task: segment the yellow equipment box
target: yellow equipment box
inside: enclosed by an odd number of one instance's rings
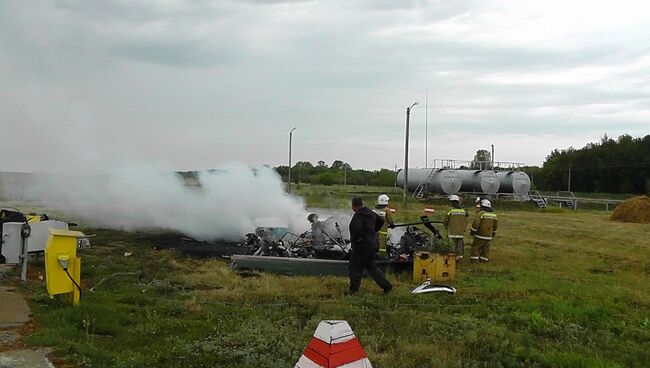
[[[29,223],[40,222],[42,218],[41,215],[33,214],[29,214],[25,215],[26,218]]]
[[[57,229],[50,229],[50,233],[45,250],[45,261],[46,281],[47,291],[51,298],[58,294],[72,293],[73,301],[75,305],[79,303],[80,295],[80,271],[81,259],[76,257],[77,245],[77,238],[84,236],[83,232]]]
[[[421,283],[425,281],[429,278],[434,281],[452,281],[455,279],[456,263],[456,256],[452,253],[445,255],[423,251],[414,252],[413,263],[413,280],[417,283]]]

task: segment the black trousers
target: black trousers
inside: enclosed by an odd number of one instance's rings
[[[349,264],[350,292],[357,292],[359,289],[364,270],[368,273],[381,288],[385,290],[393,287],[387,279],[383,272],[378,267],[375,263],[376,254],[378,250],[376,248],[371,250],[352,250]]]

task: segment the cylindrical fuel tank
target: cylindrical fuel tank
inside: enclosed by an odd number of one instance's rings
[[[441,194],[455,194],[460,190],[461,184],[461,180],[455,170],[450,169],[412,169],[410,168],[408,172],[408,184],[407,189],[411,191],[415,191],[419,185],[424,183],[428,180],[426,191]],[[400,187],[404,187],[404,174],[403,170],[400,170],[397,175],[397,183]],[[435,170],[432,176],[430,175],[433,170]]]
[[[433,169],[409,168],[408,173],[408,182],[407,189],[410,191],[414,191],[418,186],[426,181],[430,174]],[[398,186],[404,188],[404,170],[400,170],[397,174],[397,182]]]
[[[435,172],[429,183],[428,192],[434,192],[440,194],[453,194],[457,193],[461,189],[462,181],[456,170],[448,169],[440,169]]]
[[[460,190],[463,192],[473,192],[491,194],[495,194],[499,191],[500,182],[498,176],[493,171],[487,170],[456,170],[457,173],[462,181],[462,184]]]
[[[499,193],[512,193],[516,195],[522,196],[526,196],[530,190],[531,184],[529,176],[525,173],[521,171],[506,171],[502,172],[496,172],[500,182]]]

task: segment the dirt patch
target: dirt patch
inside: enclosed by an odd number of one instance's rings
[[[650,223],[650,198],[646,196],[636,196],[625,201],[615,208],[610,218],[610,220],[616,221],[638,223]]]

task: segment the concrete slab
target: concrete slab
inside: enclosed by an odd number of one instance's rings
[[[7,346],[13,346],[20,338],[20,336],[16,331],[12,330],[0,330],[0,347]]]
[[[53,364],[49,362],[46,356],[51,353],[51,349],[39,349],[35,350],[20,350],[0,353],[0,368],[55,368]]]
[[[13,287],[0,286],[0,328],[16,327],[24,324],[29,321],[31,313],[30,309],[26,302],[21,295],[15,292]]]

